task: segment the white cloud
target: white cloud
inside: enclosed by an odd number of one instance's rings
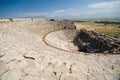
[[[19,16],[26,17],[30,17],[33,16],[31,17],[38,16],[44,16],[49,17],[53,16],[51,17],[58,16],[62,16],[66,14],[69,14],[69,12],[74,10],[76,9],[69,8],[71,9],[61,10],[63,9],[54,11],[48,12],[32,12],[24,13],[20,13],[16,14]],[[60,14],[61,13],[63,14]]]
[[[72,11],[76,9],[68,9],[68,11]]]
[[[55,10],[57,11],[53,11],[53,13],[62,13],[66,11],[64,10]]]
[[[35,13],[25,13],[22,15],[27,16],[41,16],[49,14],[47,13],[41,13],[35,12],[37,13],[33,12]]]
[[[62,13],[75,10],[76,9],[67,9],[65,10],[58,10],[52,12],[54,13]]]
[[[49,14],[50,13],[46,13],[34,12],[30,12],[28,13],[18,13],[17,16],[22,17],[28,17],[41,16],[45,16]]]
[[[115,1],[103,2],[92,4],[89,5],[90,8],[115,8],[120,7],[120,0],[117,0]]]
[[[117,7],[117,9],[114,8],[110,9],[102,9],[104,8],[100,9],[94,9],[96,10],[89,8],[85,8],[84,10],[82,9],[68,9],[64,10],[64,9],[48,12],[42,12],[44,13],[40,12],[36,12],[24,13],[20,13],[19,16],[28,17],[40,16],[44,16],[49,18],[53,17],[51,18],[57,18],[55,17],[62,18],[70,18],[68,17],[75,18],[80,18],[84,17],[82,18],[93,17],[97,17],[112,16],[119,16],[120,11]]]

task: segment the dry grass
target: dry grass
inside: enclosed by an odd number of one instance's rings
[[[103,24],[91,23],[93,22],[89,23],[91,22],[86,22],[78,23],[79,22],[75,23],[77,27],[75,28],[78,30],[82,29],[93,30],[100,32],[105,34],[110,35],[117,38],[120,38],[120,28],[116,27],[119,25],[113,25],[115,26],[111,25],[106,25],[106,26]]]

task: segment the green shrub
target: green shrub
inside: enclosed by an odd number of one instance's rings
[[[12,22],[13,22],[13,19],[11,18],[8,19]]]
[[[50,21],[56,21],[54,19],[50,19]]]

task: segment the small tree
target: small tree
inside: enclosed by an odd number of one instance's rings
[[[56,21],[54,19],[50,19],[50,21]]]
[[[8,19],[12,22],[13,22],[13,19],[11,18]]]

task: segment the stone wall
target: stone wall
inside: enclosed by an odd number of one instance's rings
[[[95,31],[89,31],[84,29],[80,29],[82,30],[78,33],[77,32],[78,36],[77,34],[77,40],[79,44],[80,45],[78,45],[80,50],[87,52],[94,53],[120,53],[120,41],[115,38],[112,37],[101,33],[99,33]]]

